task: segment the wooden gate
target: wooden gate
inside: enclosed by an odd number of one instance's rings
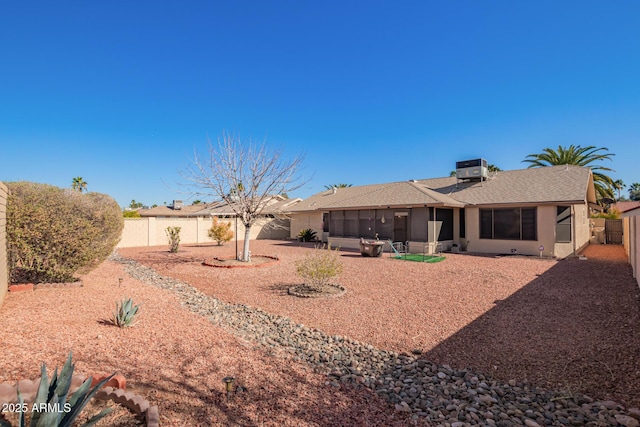
[[[623,244],[623,224],[622,219],[607,219],[605,222],[605,232],[606,240],[605,240],[607,244]]]

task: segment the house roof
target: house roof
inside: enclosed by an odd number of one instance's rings
[[[456,177],[420,180],[423,184],[439,192],[445,193],[455,199],[467,204],[474,205],[540,203],[596,202],[592,184],[592,174],[590,168],[568,165],[559,166],[541,167],[491,173],[488,180],[479,182],[462,182],[458,183]]]
[[[300,202],[291,210],[296,212],[339,209],[414,206],[430,206],[461,207],[467,205],[481,205],[543,203],[574,203],[595,202],[595,194],[591,169],[582,167],[569,165],[524,169],[491,173],[487,181],[463,181],[453,177],[449,177],[341,188],[324,191]]]
[[[138,211],[142,217],[180,217],[203,216],[199,212],[216,205],[216,203],[204,203],[206,204],[186,205],[182,206],[179,210],[172,207],[166,206],[161,206],[145,209],[141,209]]]
[[[615,209],[622,213],[639,208],[640,208],[640,201],[620,201],[610,207],[613,209]]]
[[[324,191],[302,201],[294,206],[292,211],[311,211],[319,209],[333,209],[366,208],[377,208],[391,206],[436,205],[440,206],[463,207],[462,203],[444,194],[439,193],[418,182],[407,181],[382,184],[378,184],[354,187],[338,188]]]
[[[275,196],[267,199],[267,204],[261,213],[266,215],[273,214],[282,214],[288,212],[290,206],[301,201],[299,198],[293,199],[285,199],[280,196]],[[198,212],[198,216],[236,216],[232,205],[221,202]]]

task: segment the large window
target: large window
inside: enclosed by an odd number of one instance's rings
[[[436,221],[441,223],[441,226],[438,237],[438,241],[453,240],[453,209],[436,209]]]
[[[480,209],[480,238],[487,239],[514,240],[537,240],[537,221],[536,208],[509,208],[505,209]]]
[[[359,237],[358,211],[344,211],[344,224],[343,235],[346,237]]]
[[[556,242],[563,243],[571,242],[571,206],[557,206],[556,231]]]

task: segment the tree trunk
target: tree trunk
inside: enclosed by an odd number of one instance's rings
[[[249,256],[250,237],[250,233],[251,225],[245,225],[245,233],[243,246],[243,250],[242,261],[246,262],[250,261]]]

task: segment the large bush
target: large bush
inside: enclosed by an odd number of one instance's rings
[[[83,193],[50,185],[27,182],[7,183],[10,191],[7,204],[7,242],[11,283],[72,282],[74,273],[84,273],[106,259],[120,240],[124,222],[120,208],[114,199],[107,195],[96,193]]]

